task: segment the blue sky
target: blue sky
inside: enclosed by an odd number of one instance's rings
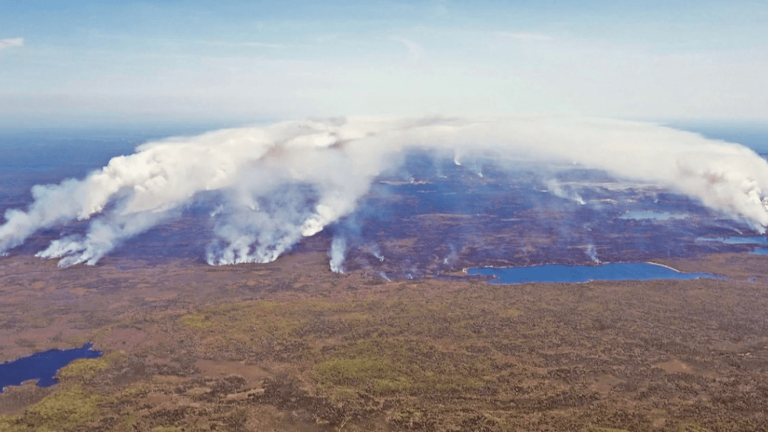
[[[432,114],[567,113],[637,119],[713,119],[766,122],[768,111],[768,1],[487,1],[459,2],[444,0],[409,2],[293,1],[157,2],[0,0],[0,125],[135,123],[173,121],[244,123],[301,117],[364,114],[409,115]]]

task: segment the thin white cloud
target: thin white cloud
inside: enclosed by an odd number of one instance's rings
[[[149,38],[124,34],[110,34],[92,30],[87,33],[93,38],[131,42],[140,42],[142,43],[151,42],[167,44],[175,44],[187,46],[194,45],[226,47],[240,47],[257,48],[280,49],[287,47],[287,45],[283,44],[258,41],[232,41],[218,40],[196,39],[156,38]]]
[[[424,50],[420,45],[408,39],[394,36],[389,38],[390,40],[401,43],[408,49],[409,55],[412,60],[419,60],[423,56]]]
[[[516,32],[498,32],[494,35],[501,39],[508,39],[522,41],[550,41],[554,40],[554,37],[546,34],[538,33]]]
[[[282,44],[269,43],[256,41],[236,42],[214,41],[204,41],[193,41],[195,42],[204,45],[220,46],[235,47],[244,47],[263,48],[280,49],[286,46]]]
[[[9,38],[7,39],[0,39],[0,51],[10,48],[23,46],[24,42],[24,38]]]

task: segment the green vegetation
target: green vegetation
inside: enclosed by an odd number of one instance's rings
[[[143,386],[138,387],[130,388],[124,390],[120,395],[121,398],[134,399],[148,395],[149,390]]]
[[[0,432],[10,432],[34,430],[42,432],[67,430],[83,424],[93,419],[98,411],[98,405],[100,398],[80,388],[74,387],[64,387],[24,411],[21,415],[0,417]]]
[[[395,366],[392,362],[386,359],[374,358],[363,358],[345,359],[331,359],[315,366],[317,380],[322,385],[328,386],[333,385],[353,386],[380,394],[389,394],[401,392],[407,392],[412,389],[413,382],[408,376],[410,371],[404,370]]]
[[[77,359],[57,372],[57,377],[63,382],[87,382],[92,379],[108,370],[111,366],[124,360],[125,358],[125,353],[121,351],[112,351],[99,358],[91,359]]]
[[[90,378],[97,374],[98,372],[106,370],[109,366],[109,361],[102,357],[103,358],[89,359],[79,359],[74,361],[59,371],[57,376],[62,379],[85,378]]]
[[[265,301],[245,302],[212,306],[201,311],[180,317],[181,324],[192,329],[203,330],[210,329],[212,335],[223,333],[232,336],[241,332],[248,332],[249,339],[264,337],[286,337],[290,336],[305,323],[307,314],[336,309],[336,306],[325,301],[299,300],[284,303]]]
[[[198,336],[206,350],[212,354],[242,346],[249,350],[266,346],[265,351],[252,353],[254,357],[272,356],[278,361],[286,355],[313,361],[313,380],[322,388],[328,390],[342,388],[366,392],[380,396],[455,393],[474,393],[494,379],[493,362],[495,358],[476,351],[488,349],[482,343],[483,335],[471,330],[479,310],[458,310],[445,304],[424,304],[424,298],[406,300],[402,298],[394,301],[333,302],[319,299],[284,302],[257,301],[213,306],[181,317],[179,321],[184,327]],[[520,314],[506,309],[498,319],[509,319]],[[409,338],[394,337],[408,327]],[[339,343],[337,335],[345,335],[345,343]]]
[[[192,313],[184,316],[180,319],[181,323],[188,327],[197,328],[201,329],[211,327],[213,324],[210,319],[210,316],[204,314],[198,313]]]
[[[405,394],[429,394],[438,393],[475,392],[489,380],[490,366],[486,361],[457,352],[440,352],[436,347],[413,341],[405,341],[393,339],[375,339],[336,347],[325,354],[325,358],[315,366],[315,378],[321,386],[346,386],[380,395]],[[469,367],[458,367],[450,362],[434,362],[441,357]]]

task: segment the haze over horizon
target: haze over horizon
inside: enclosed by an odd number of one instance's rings
[[[489,1],[466,3],[439,0],[414,2],[379,1],[362,4],[346,1],[243,2],[101,2],[91,1],[51,2],[33,1],[0,1],[0,127],[18,127],[180,122],[237,124],[276,120],[345,115],[384,115],[542,113],[653,120],[666,119],[714,119],[757,123],[768,120],[768,45],[768,4],[756,1],[719,2],[679,0],[670,2],[590,1],[503,2]]]

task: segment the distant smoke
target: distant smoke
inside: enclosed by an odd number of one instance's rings
[[[598,259],[595,245],[591,244],[589,244],[586,249],[586,253],[591,260],[596,263],[600,263],[602,262]]]
[[[8,210],[0,230],[0,255],[21,244],[37,230],[63,225],[75,219],[92,219],[85,234],[58,239],[37,255],[44,258],[60,258],[59,265],[92,264],[126,240],[178,215],[181,207],[204,191],[218,191],[222,197],[221,206],[211,213],[216,239],[206,250],[206,260],[213,265],[272,261],[304,237],[311,236],[355,210],[358,200],[366,194],[375,178],[401,161],[403,151],[413,147],[431,150],[460,164],[464,158],[490,158],[503,167],[505,161],[524,160],[565,164],[603,170],[622,179],[644,182],[698,199],[709,208],[746,223],[763,234],[768,223],[765,195],[768,190],[768,163],[751,150],[740,145],[706,139],[696,134],[643,123],[570,117],[520,116],[487,118],[382,118],[358,117],[278,123],[270,126],[221,130],[194,137],[173,138],[141,145],[133,155],[114,157],[107,166],[80,180],[68,179],[57,185],[36,185],[32,190],[34,201],[26,211]]]
[[[385,259],[381,252],[380,248],[375,244],[371,244],[373,245],[367,245],[365,248],[368,252],[381,262],[383,262]]]
[[[337,273],[344,273],[343,262],[344,264],[347,244],[345,239],[340,237],[335,237],[332,242],[330,253],[330,268],[332,272]]]
[[[461,159],[463,155],[458,148],[454,153],[454,164],[457,166],[462,166]]]
[[[572,190],[567,190],[556,180],[553,179],[546,182],[546,185],[549,191],[554,195],[558,197],[566,199],[571,200],[584,206],[585,202],[581,196],[576,192]]]
[[[443,258],[443,264],[446,265],[451,265],[455,264],[455,263],[458,258],[458,256],[456,248],[452,245],[450,247],[450,252],[447,256]]]

